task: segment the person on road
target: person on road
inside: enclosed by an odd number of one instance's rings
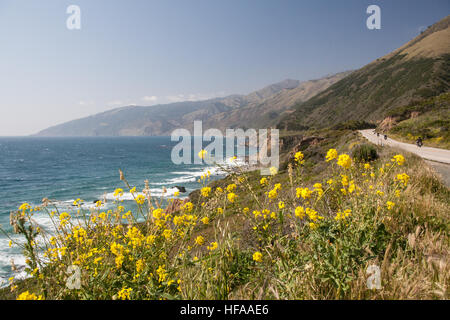
[[[423,144],[422,138],[420,136],[416,141],[417,146],[420,148]]]
[[[387,135],[385,134],[384,136],[384,140],[387,140]]]

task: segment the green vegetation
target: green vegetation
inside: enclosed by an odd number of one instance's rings
[[[378,158],[378,154],[376,149],[373,145],[367,144],[364,144],[357,146],[353,151],[352,155],[356,162],[362,163],[366,162],[370,162],[375,160]]]
[[[373,123],[369,123],[365,121],[353,120],[348,120],[350,121],[341,122],[333,126],[332,125],[332,129],[337,130],[362,130],[367,129],[376,128],[376,125]]]

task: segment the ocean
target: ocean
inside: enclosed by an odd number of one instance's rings
[[[33,206],[42,204],[42,198],[54,199],[59,210],[72,210],[71,205],[76,198],[85,200],[85,210],[93,207],[96,200],[114,200],[113,193],[116,188],[127,190],[123,182],[119,178],[119,167],[132,187],[136,186],[137,191],[141,191],[145,185],[144,181],[148,178],[152,196],[174,197],[176,190],[175,185],[185,186],[187,193],[180,193],[179,198],[183,198],[199,187],[198,178],[209,170],[213,179],[221,178],[225,173],[218,168],[202,164],[185,164],[177,165],[171,162],[171,149],[178,142],[171,142],[169,137],[97,137],[75,138],[11,137],[0,138],[0,225],[13,239],[22,239],[13,233],[9,221],[10,212],[16,210],[22,203],[27,202]],[[0,232],[0,286],[7,285],[7,279],[13,275],[11,271],[11,258],[18,267],[23,269],[25,259],[18,248],[9,248],[9,239]],[[45,228],[51,228],[51,222],[46,212],[35,214],[35,221]],[[124,207],[132,208],[134,204],[130,193],[124,192]],[[167,188],[167,193],[163,194],[163,187]],[[110,201],[105,206],[114,206]],[[24,277],[23,271],[18,277]],[[225,164],[232,165],[227,160]]]

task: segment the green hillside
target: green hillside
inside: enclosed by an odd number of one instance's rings
[[[379,59],[352,73],[348,76],[307,101],[296,105],[292,113],[282,118],[278,124],[278,128],[291,131],[313,128],[327,127],[338,123],[354,120],[362,120],[374,123],[380,123],[394,109],[447,92],[449,88],[450,70],[450,17],[446,17],[428,29],[420,35],[399,49]]]

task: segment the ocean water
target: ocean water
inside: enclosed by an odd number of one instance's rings
[[[13,234],[9,221],[10,212],[18,208],[24,202],[34,205],[40,205],[43,198],[55,200],[59,210],[70,210],[73,200],[79,198],[85,200],[87,210],[94,205],[94,201],[101,199],[113,200],[113,193],[116,188],[122,188],[126,191],[125,185],[119,178],[119,168],[123,171],[128,182],[140,192],[144,187],[144,181],[148,178],[152,196],[173,197],[177,185],[186,187],[187,192],[178,196],[184,198],[192,191],[200,187],[196,180],[209,169],[213,180],[219,178],[225,173],[218,168],[205,165],[175,165],[170,158],[172,147],[178,142],[171,142],[169,137],[103,137],[69,138],[13,137],[15,138],[0,138],[0,225],[14,239],[22,238]],[[7,280],[11,275],[11,258],[18,267],[23,269],[25,259],[18,248],[9,248],[9,239],[0,232],[0,286],[5,285]],[[51,228],[51,222],[47,215],[43,212],[35,215],[35,220],[45,229]],[[125,192],[123,198],[125,207],[133,207],[132,195]],[[167,193],[163,194],[163,187],[167,187]],[[105,206],[113,206],[110,200]],[[24,276],[23,272],[19,276]]]

